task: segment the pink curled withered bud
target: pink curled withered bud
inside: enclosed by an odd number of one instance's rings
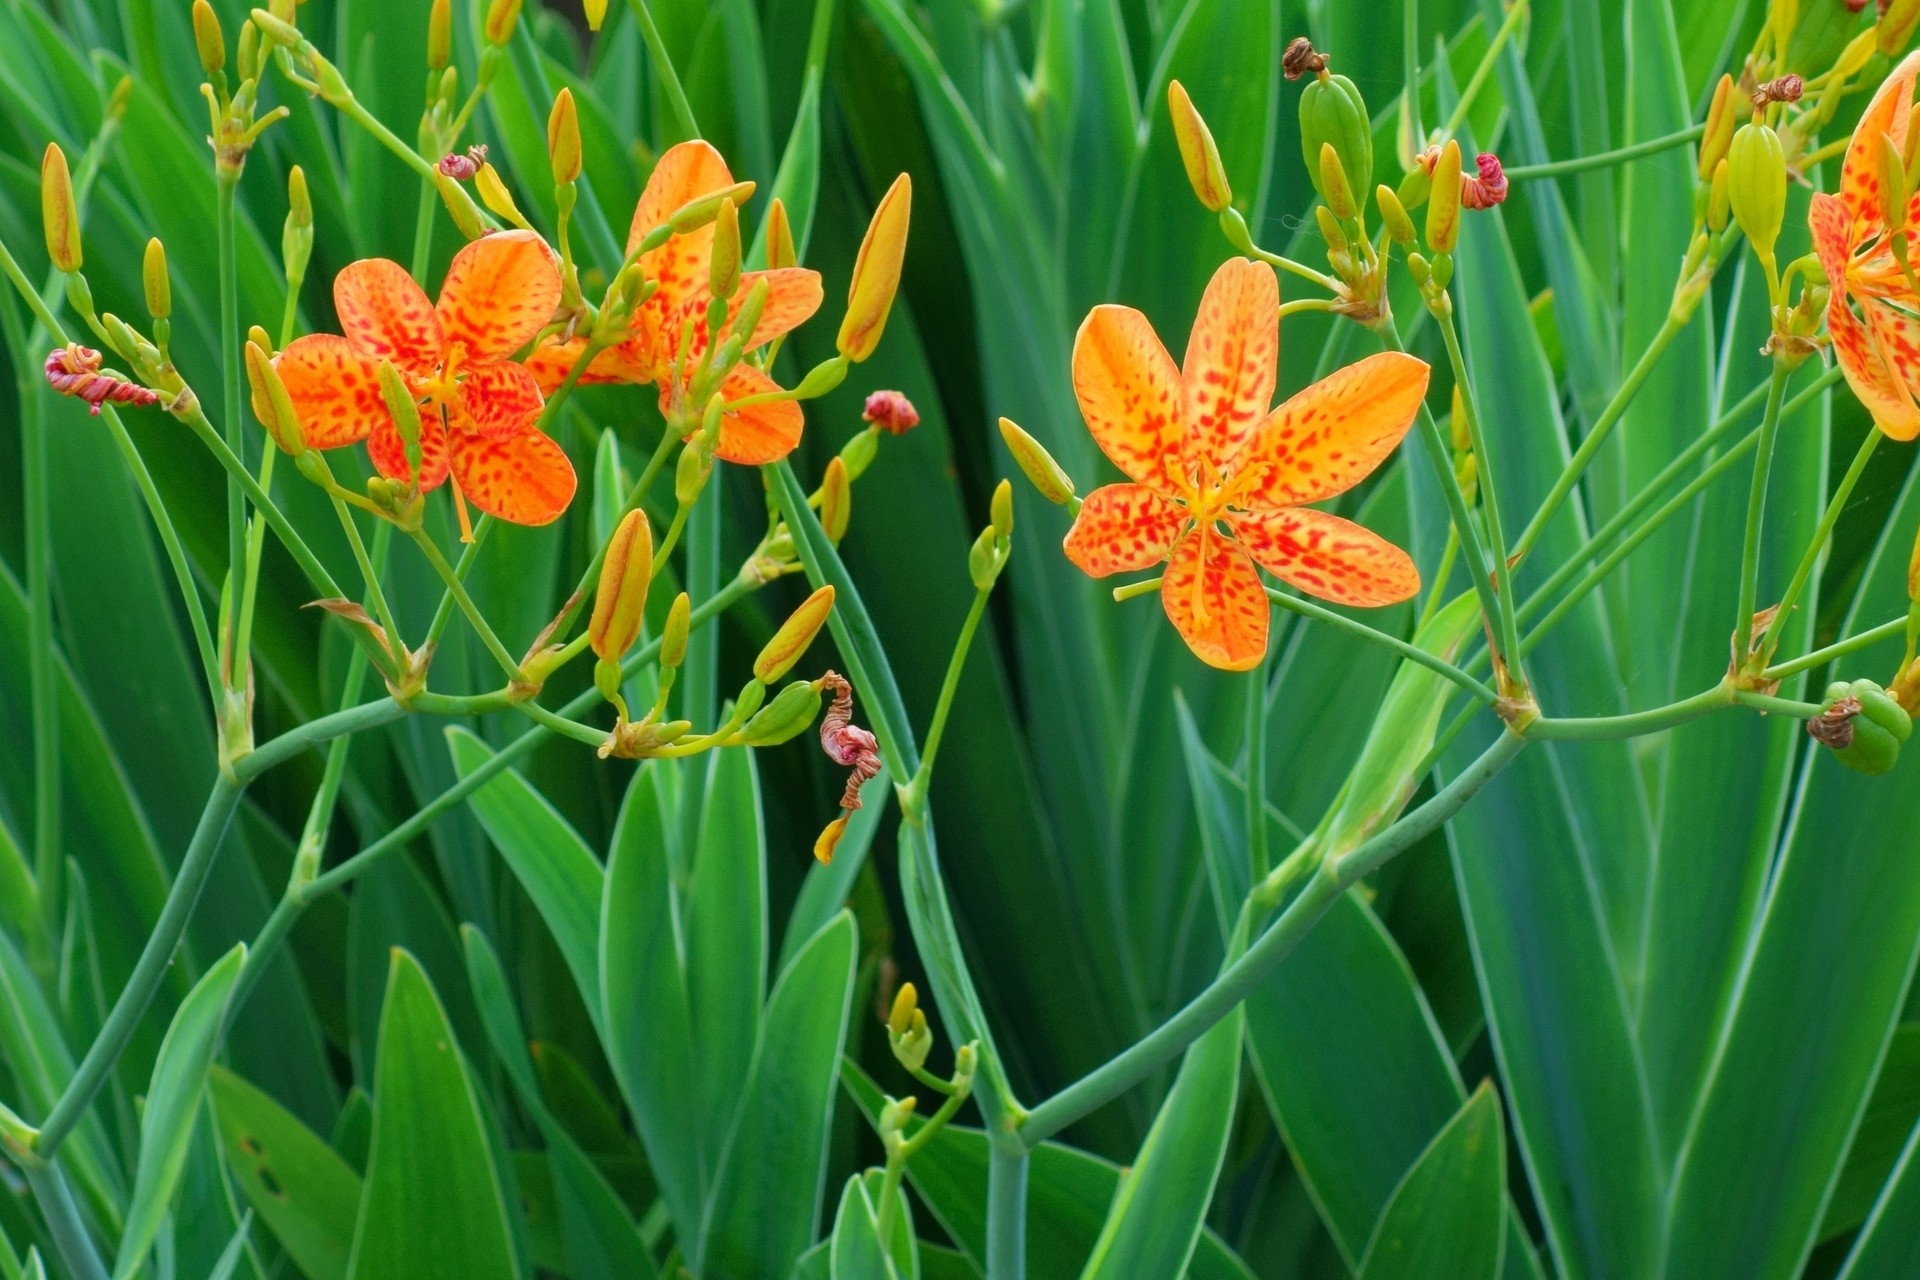
[[[1508,181],[1497,156],[1491,153],[1481,153],[1476,158],[1477,174],[1462,176],[1461,204],[1468,209],[1482,210],[1504,202],[1508,192]]]
[[[909,399],[902,393],[892,390],[879,390],[870,394],[865,403],[862,419],[896,435],[903,434],[919,423],[921,417]]]
[[[860,792],[861,786],[880,771],[882,763],[877,740],[871,732],[851,724],[853,697],[851,685],[845,678],[829,670],[820,679],[820,685],[834,690],[834,700],[822,720],[820,734],[823,751],[834,763],[852,769],[840,804],[843,810],[852,811],[862,807]]]
[[[483,144],[476,144],[463,154],[447,154],[438,163],[438,169],[441,174],[459,181],[469,180],[475,176],[486,162],[489,148]]]
[[[160,398],[156,392],[132,382],[110,370],[101,371],[103,356],[99,351],[73,343],[50,351],[43,368],[49,384],[60,394],[78,398],[89,404],[91,415],[98,416],[102,403],[109,401],[140,406],[156,404]]]

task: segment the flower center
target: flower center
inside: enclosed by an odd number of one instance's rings
[[[429,404],[442,409],[451,409],[465,377],[466,349],[462,342],[453,342],[448,348],[440,367],[433,375],[410,379],[413,391],[423,404]]]

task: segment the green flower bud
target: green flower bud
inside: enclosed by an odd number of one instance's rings
[[[993,492],[990,504],[990,513],[992,528],[1000,538],[1010,538],[1013,528],[1014,519],[1011,484],[1007,479],[1001,479]]]
[[[378,373],[385,404],[403,443],[411,482],[418,483],[421,464],[421,422],[418,405],[406,385],[402,376],[389,360],[381,360]]]
[[[679,667],[685,658],[690,632],[690,598],[686,592],[681,592],[673,601],[663,628],[659,660],[661,668],[670,670]]]
[[[1298,111],[1305,165],[1323,199],[1332,204],[1334,198],[1326,188],[1321,159],[1323,145],[1333,146],[1350,192],[1366,193],[1372,186],[1372,128],[1364,98],[1351,80],[1339,74],[1322,73],[1302,92]]]
[[[156,320],[168,319],[171,308],[170,281],[167,260],[163,244],[157,237],[148,241],[143,260],[143,282],[147,306],[150,314]]]
[[[804,731],[818,713],[822,700],[821,691],[812,681],[798,680],[789,684],[769,703],[754,714],[740,734],[740,741],[749,746],[766,747],[784,743]]]
[[[1837,760],[1847,767],[1871,776],[1885,773],[1897,763],[1900,746],[1911,734],[1913,724],[1907,712],[1874,681],[1862,679],[1851,682],[1835,682],[1825,691],[1830,712],[1809,722],[1809,733],[1833,748]]]
[[[1058,505],[1065,504],[1076,495],[1075,484],[1045,448],[1039,442],[1008,418],[1000,417],[999,423],[1000,432],[1015,462],[1040,494],[1048,501]]]
[[[1432,178],[1426,167],[1417,161],[1404,175],[1396,193],[1403,208],[1407,210],[1418,209],[1428,201],[1431,192]]]
[[[970,579],[977,590],[984,591],[992,590],[1003,562],[998,552],[999,536],[991,525],[984,528],[971,546],[968,556],[968,568]]]
[[[195,0],[191,10],[191,20],[198,56],[204,71],[210,77],[222,70],[226,59],[224,38],[217,15],[207,0]]]
[[[1716,235],[1725,229],[1730,212],[1729,193],[1729,175],[1730,167],[1727,160],[1723,158],[1716,165],[1712,177],[1706,217],[1707,226]]]
[[[795,399],[803,400],[817,398],[836,388],[845,378],[851,360],[843,355],[827,359],[809,370],[793,393]]]
[[[876,426],[857,433],[843,446],[838,458],[845,464],[849,481],[857,480],[871,463],[877,454],[879,430]]]
[[[696,439],[683,448],[676,467],[675,488],[676,502],[682,506],[690,506],[697,500],[713,469],[713,459],[711,454],[701,447],[701,441]]]
[[[1314,212],[1317,224],[1330,253],[1345,253],[1349,247],[1349,243],[1336,215],[1329,207],[1323,204],[1315,206]]]
[[[742,689],[732,709],[732,718],[739,720],[750,720],[760,710],[765,699],[767,684],[756,679],[748,682]]]
[[[737,207],[730,202],[722,202],[716,212],[714,233],[709,266],[709,288],[714,300],[721,303],[723,321],[725,301],[732,298],[740,284],[743,253]]]
[[[770,289],[767,280],[764,276],[754,282],[734,319],[733,334],[743,345],[749,344],[763,314]],[[739,282],[736,277],[735,288]]]
[[[279,448],[296,459],[306,452],[303,430],[290,396],[263,344],[250,340],[245,347],[244,358],[250,387],[253,412]]]
[[[1736,131],[1729,149],[1729,197],[1731,212],[1761,259],[1771,259],[1784,218],[1787,178],[1784,154],[1779,137],[1766,124],[1750,123]]]
[[[755,183],[748,181],[734,184],[688,202],[669,216],[666,234],[686,234],[711,223],[717,215],[720,203],[730,202],[737,206],[747,203],[754,191]],[[659,244],[643,244],[642,251],[657,247]],[[659,243],[664,244],[666,236],[662,236]]]
[[[1191,185],[1201,204],[1212,212],[1218,213],[1230,205],[1232,192],[1213,136],[1180,82],[1172,79],[1168,86],[1167,97],[1174,135]]]
[[[451,0],[433,0],[429,18],[427,49],[427,62],[430,70],[441,70],[449,66],[451,58]]]

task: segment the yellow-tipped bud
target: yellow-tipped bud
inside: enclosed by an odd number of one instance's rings
[[[851,479],[847,464],[837,455],[828,462],[823,480],[820,519],[823,528],[830,541],[837,545],[844,536],[850,520],[851,494]]]
[[[427,64],[431,70],[438,71],[445,69],[451,61],[452,15],[450,0],[434,0],[429,15],[427,50]]]
[[[1174,135],[1190,182],[1200,203],[1210,211],[1217,213],[1228,207],[1233,196],[1213,135],[1178,79],[1169,82],[1167,94]]]
[[[223,69],[226,58],[224,38],[217,15],[207,0],[195,0],[191,10],[191,20],[198,56],[204,71],[211,76]]]
[[[582,151],[576,104],[570,90],[563,87],[555,98],[547,125],[547,137],[552,175],[557,186],[572,183],[579,177],[582,166]]]
[[[151,238],[146,247],[143,260],[143,283],[147,307],[150,315],[157,320],[169,318],[171,309],[170,279],[164,246],[158,238]]]
[[[1920,0],[1892,0],[1882,12],[1877,25],[1876,47],[1879,52],[1890,57],[1896,56],[1905,49],[1920,18]]]
[[[263,345],[250,340],[245,347],[245,364],[250,386],[253,412],[276,444],[284,453],[297,457],[306,451],[303,431],[289,394]]]
[[[1383,184],[1377,186],[1375,195],[1383,223],[1394,241],[1404,246],[1412,245],[1416,240],[1416,231],[1404,207],[1393,189]]]
[[[377,367],[384,402],[403,444],[411,483],[417,485],[420,477],[421,455],[421,422],[418,405],[400,373],[390,361],[382,359]]]
[[[260,56],[260,31],[256,25],[248,21],[242,24],[237,55],[237,73],[242,80],[257,79],[261,67]]]
[[[757,184],[750,181],[743,181],[710,193],[689,202],[673,212],[668,219],[668,225],[672,234],[687,234],[712,222],[717,215],[720,204],[730,202],[736,206],[744,205],[752,196]]]
[[[731,202],[723,202],[716,211],[714,236],[710,258],[709,281],[711,295],[718,299],[731,299],[738,290],[741,278],[743,254],[737,207]]]
[[[645,603],[652,570],[653,543],[649,524],[643,512],[637,508],[626,514],[609,539],[599,576],[594,607],[589,626],[589,644],[603,661],[619,662],[637,639],[643,623]]]
[[[804,653],[826,621],[833,607],[835,592],[831,584],[821,587],[805,600],[782,625],[755,660],[753,671],[755,678],[763,684],[771,684],[787,673]]]
[[[313,209],[307,181],[301,166],[293,165],[289,172],[289,219],[296,227],[310,227],[313,223]]]
[[[1331,142],[1324,142],[1320,150],[1319,163],[1321,186],[1327,206],[1341,220],[1351,220],[1357,213],[1353,193],[1338,152]]]
[[[1074,483],[1043,446],[1027,432],[1009,419],[1002,416],[999,420],[1000,432],[1015,462],[1040,494],[1050,502],[1060,505],[1068,503],[1076,493]]]
[[[1012,487],[1010,481],[1004,478],[997,484],[990,501],[990,517],[992,526],[996,534],[1002,538],[1009,538],[1012,534],[1014,522]]]
[[[908,235],[911,207],[911,179],[903,172],[885,194],[874,214],[857,256],[849,292],[848,308],[837,338],[837,350],[856,363],[870,356],[879,343],[898,287]]]
[[[1337,217],[1326,204],[1318,204],[1314,208],[1316,222],[1330,253],[1345,253],[1349,247],[1349,243]]]
[[[1763,123],[1749,123],[1736,131],[1729,150],[1729,200],[1732,213],[1759,257],[1771,259],[1784,217],[1787,177],[1783,146],[1774,131]]]
[[[1876,158],[1878,164],[1879,194],[1882,216],[1889,234],[1899,233],[1906,228],[1910,192],[1908,188],[1904,162],[1899,148],[1887,134],[1879,133]]]
[[[250,14],[251,19],[266,37],[277,44],[290,47],[298,46],[303,38],[294,22],[295,7],[291,0],[272,0],[273,10],[254,8]]]
[[[583,0],[583,12],[591,31],[599,31],[605,20],[607,5],[606,0]]]
[[[765,246],[767,266],[773,270],[798,265],[798,258],[789,218],[783,201],[777,196],[772,199],[767,213]]]
[[[56,143],[49,143],[43,155],[41,170],[41,196],[44,232],[49,256],[56,269],[69,273],[80,271],[84,261],[78,212],[66,157]]]
[[[1707,225],[1712,232],[1717,234],[1724,230],[1727,224],[1730,212],[1728,188],[1730,167],[1727,160],[1722,158],[1715,167],[1710,189],[1707,214]]]
[[[818,862],[825,864],[831,863],[837,846],[845,832],[848,820],[847,816],[843,814],[828,823],[817,838],[812,851]]]
[[[474,185],[486,207],[494,213],[519,227],[526,228],[528,224],[497,171],[491,164],[483,164],[475,176]]]
[[[1834,75],[1839,80],[1844,81],[1861,71],[1877,52],[1878,25],[1858,33],[1845,47],[1834,65]]]
[[[890,1031],[896,1036],[904,1035],[911,1029],[913,1015],[917,1009],[917,992],[913,982],[905,982],[900,987],[891,1006],[887,1022]]]
[[[1457,244],[1460,219],[1461,187],[1461,152],[1457,139],[1449,139],[1434,165],[1425,229],[1427,245],[1435,253],[1451,253]]]
[[[1730,75],[1723,74],[1716,86],[1707,117],[1698,155],[1698,173],[1703,180],[1710,181],[1720,161],[1727,157],[1736,123],[1736,116],[1742,100]]]
[[[662,669],[675,669],[683,663],[687,650],[690,631],[690,598],[686,592],[681,592],[676,597],[671,606],[663,628],[659,662]]]
[[[255,324],[249,327],[245,340],[259,346],[270,358],[275,354],[271,338],[262,325]]]
[[[520,17],[523,0],[490,0],[483,24],[483,35],[487,43],[496,47],[504,47],[512,37]]]

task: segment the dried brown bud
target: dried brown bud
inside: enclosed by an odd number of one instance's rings
[[[465,154],[448,154],[440,160],[437,167],[440,173],[456,180],[463,181],[475,177],[487,159],[488,147],[482,143],[469,148]]]
[[[1807,732],[1817,741],[1836,750],[1843,750],[1852,745],[1855,736],[1853,718],[1863,709],[1860,700],[1852,696],[1838,700],[1820,715],[1807,720]]]
[[[905,394],[893,390],[878,390],[868,396],[863,411],[863,420],[895,435],[902,435],[920,422],[920,415]]]
[[[1291,41],[1283,53],[1282,62],[1283,75],[1289,80],[1296,80],[1309,73],[1317,74],[1325,70],[1328,64],[1327,56],[1316,51],[1307,37],[1301,36]]]
[[[1758,86],[1751,98],[1754,107],[1763,108],[1772,102],[1794,103],[1800,101],[1804,87],[1803,78],[1797,74],[1787,74]]]

